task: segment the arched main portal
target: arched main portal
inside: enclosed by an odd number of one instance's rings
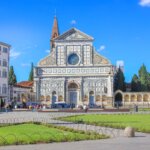
[[[115,104],[113,105],[118,106],[122,106],[122,95],[119,91],[117,94],[116,92],[115,99]]]
[[[73,82],[69,84],[68,87],[68,96],[70,104],[72,108],[75,107],[76,107],[79,96],[79,92],[78,89],[79,89],[78,85],[74,82]]]

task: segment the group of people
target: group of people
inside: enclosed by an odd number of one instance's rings
[[[36,105],[29,105],[28,109],[29,108],[31,110],[37,110],[42,109],[46,109],[46,105],[40,104]]]

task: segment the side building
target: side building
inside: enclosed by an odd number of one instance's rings
[[[0,100],[7,101],[8,99],[9,92],[8,91],[8,79],[9,63],[9,57],[10,47],[12,47],[8,44],[1,42],[0,43]]]
[[[76,107],[80,105],[88,105],[92,108],[94,105],[103,106],[107,106],[111,107],[113,103],[113,69],[112,65],[108,59],[102,56],[96,52],[93,43],[94,39],[90,36],[75,28],[73,28],[60,35],[59,34],[58,26],[56,17],[55,16],[54,21],[51,40],[51,51],[49,55],[40,61],[39,60],[38,66],[34,68],[34,89],[36,93],[36,99],[47,105],[54,104],[58,102],[64,102],[73,106]]]
[[[18,105],[20,105],[24,102],[27,104],[31,103],[35,103],[36,102],[35,99],[35,93],[33,91],[33,82],[31,81],[23,81],[18,83],[16,83],[11,89],[11,93],[10,91],[11,95],[11,101]]]

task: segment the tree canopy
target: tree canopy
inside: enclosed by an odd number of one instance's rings
[[[121,69],[120,66],[116,73],[114,77],[114,91],[118,90],[125,91],[126,91],[126,86],[124,74]]]
[[[140,91],[141,87],[140,81],[138,76],[135,74],[134,74],[132,78],[131,85],[131,91],[137,92]]]
[[[140,68],[138,72],[138,76],[136,75],[133,76],[131,83],[131,91],[136,91],[136,92],[140,91],[147,92],[145,91],[150,91],[150,74],[147,70],[146,66],[143,64]]]

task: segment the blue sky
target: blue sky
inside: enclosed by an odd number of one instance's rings
[[[94,37],[94,45],[101,55],[103,55],[111,60],[112,64],[116,64],[116,60],[123,60],[125,64],[125,73],[126,81],[130,81],[133,74],[138,72],[139,67],[144,63],[150,72],[150,0],[1,0],[0,11],[0,41],[8,43],[12,45],[11,53],[10,64],[14,66],[18,81],[27,80],[30,69],[30,63],[33,62],[35,66],[39,60],[49,54],[46,52],[49,48],[49,43],[55,10],[58,18],[60,34],[73,27],[74,26],[80,30]]]

